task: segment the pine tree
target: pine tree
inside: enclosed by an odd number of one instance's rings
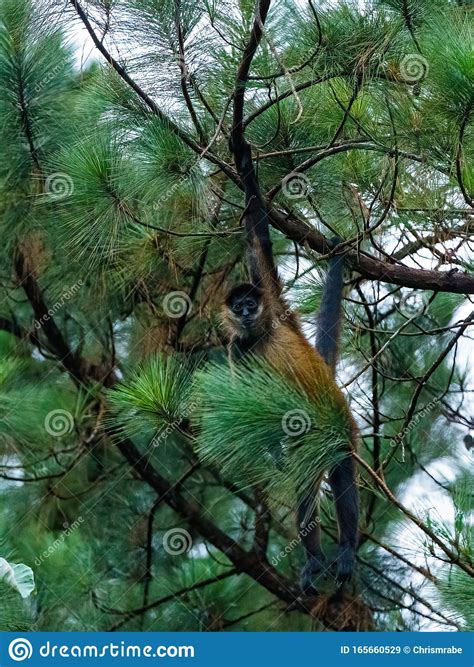
[[[245,367],[229,368],[219,311],[228,287],[245,277],[242,190],[228,145],[237,72],[255,20],[255,3],[182,0],[69,0],[0,0],[0,274],[0,558],[33,570],[36,589],[22,596],[12,583],[0,603],[0,629],[65,630],[473,630],[474,535],[468,519],[472,509],[472,378],[469,373],[470,294],[474,293],[472,250],[474,64],[470,42],[472,11],[468,3],[449,0],[375,0],[363,3],[272,3],[246,85],[245,126],[269,209],[274,248],[288,299],[312,337],[326,265],[325,240],[338,233],[348,246],[343,334],[337,376],[360,427],[361,534],[356,580],[341,593],[329,568],[317,598],[300,595],[297,584],[303,553],[294,517],[297,489],[338,461],[347,425],[326,396],[315,406],[299,390],[255,360]],[[320,495],[324,548],[331,561],[337,535],[330,493],[324,483]],[[305,420],[295,439],[280,431],[288,415]],[[87,36],[86,49],[77,49],[78,35]],[[0,569],[0,588],[9,583]]]

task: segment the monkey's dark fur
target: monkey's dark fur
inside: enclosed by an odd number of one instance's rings
[[[336,400],[351,426],[351,441],[348,445],[348,456],[330,471],[328,476],[334,499],[338,524],[339,542],[336,564],[336,577],[339,582],[348,581],[353,574],[358,536],[359,503],[354,461],[350,454],[351,449],[356,449],[357,428],[343,395],[334,380],[342,306],[344,254],[336,254],[331,258],[318,319],[318,330],[315,350],[303,335],[297,316],[289,308],[282,297],[282,287],[273,258],[267,214],[254,168],[249,144],[245,140],[233,149],[235,162],[243,183],[246,202],[245,216],[248,265],[251,282],[238,285],[229,292],[223,310],[223,323],[229,334],[232,358],[236,360],[248,352],[262,356],[276,371],[299,383],[310,396],[330,395]],[[321,480],[315,480],[313,493],[301,499],[298,509],[298,522],[307,558],[299,580],[303,591],[315,593],[314,578],[328,568],[321,549],[319,524],[315,515],[316,498]],[[340,243],[341,239],[332,239],[333,250]]]

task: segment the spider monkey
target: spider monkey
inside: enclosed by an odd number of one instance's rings
[[[318,320],[318,330],[315,350],[304,336],[296,314],[291,311],[282,296],[282,286],[273,257],[267,213],[253,165],[250,144],[244,139],[231,147],[245,193],[245,222],[248,266],[251,282],[242,283],[232,288],[225,299],[222,319],[230,337],[230,355],[236,361],[249,352],[261,356],[277,371],[298,382],[310,396],[331,395],[347,416],[351,434],[347,457],[330,471],[328,477],[334,499],[338,525],[339,542],[336,560],[336,577],[338,582],[349,581],[353,574],[358,536],[359,503],[354,461],[350,454],[351,449],[356,447],[357,427],[343,395],[334,380],[342,306],[344,255],[336,254],[331,259]],[[315,594],[314,578],[328,568],[321,548],[319,522],[314,520],[317,494],[321,480],[315,480],[312,492],[300,499],[297,515],[307,559],[300,576],[300,586],[304,592]],[[332,239],[332,247],[336,248],[342,239]]]

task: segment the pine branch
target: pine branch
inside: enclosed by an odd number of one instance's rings
[[[364,459],[357,454],[353,453],[354,457],[357,461],[369,474],[391,503],[396,507],[431,539],[446,555],[451,563],[456,565],[470,576],[474,578],[474,567],[470,564],[466,562],[440,539],[432,529],[428,526],[417,516],[401,503],[391,491],[382,477],[378,475]]]
[[[131,619],[144,614],[148,611],[187,594],[191,592],[211,585],[235,575],[239,573],[233,567],[232,569],[220,574],[181,589],[150,603],[142,605],[142,607],[129,610],[121,610],[100,606],[99,609],[105,612],[126,617],[112,626],[108,631],[111,632],[116,631],[127,621]],[[97,607],[97,602],[95,601]]]
[[[198,144],[184,131],[165,114],[162,111],[156,103],[139,85],[128,73],[126,69],[114,58],[97,35],[83,8],[77,0],[69,0],[85,27],[98,51],[101,53],[107,62],[155,115],[167,124],[167,125],[185,144],[198,154],[202,154],[203,148]],[[228,165],[213,154],[206,150],[206,159],[220,167],[224,173],[231,178],[235,176],[232,169]]]

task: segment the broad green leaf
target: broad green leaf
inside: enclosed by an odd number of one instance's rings
[[[33,591],[35,587],[33,570],[31,568],[23,564],[11,564],[3,558],[0,558],[0,582],[2,582],[19,592],[22,598],[28,598]]]

